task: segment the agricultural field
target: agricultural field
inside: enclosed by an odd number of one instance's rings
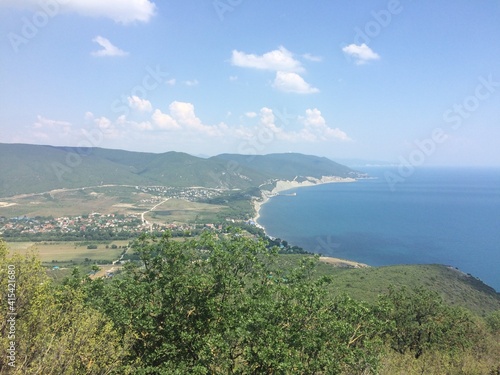
[[[61,189],[39,194],[25,194],[7,198],[2,198],[0,204],[0,217],[12,218],[17,217],[49,217],[78,216],[97,212],[101,214],[111,214],[136,215],[152,223],[165,224],[210,223],[219,221],[226,216],[238,218],[251,211],[253,207],[248,197],[217,191],[209,189],[189,188],[184,189],[163,187],[144,187],[140,188],[133,186],[100,186],[74,189]]]
[[[170,199],[157,207],[152,211],[145,214],[145,219],[154,223],[173,223],[177,224],[182,223],[204,223],[217,221],[219,213],[223,212],[226,208],[225,206],[212,204],[193,202],[177,199]]]
[[[138,191],[133,187],[117,186],[115,187],[98,187],[74,189],[62,189],[40,194],[28,194],[7,198],[2,198],[2,204],[0,207],[0,216],[10,217],[25,216],[31,217],[40,216],[51,216],[55,217],[64,216],[75,216],[95,212],[99,212],[104,214],[113,213],[121,214],[140,213],[145,211],[153,206],[156,199],[154,195]]]
[[[98,249],[87,249],[88,244],[71,242],[15,242],[7,243],[7,246],[12,253],[18,253],[22,254],[33,251],[37,254],[44,265],[71,264],[80,264],[86,261],[97,262],[109,261],[109,263],[119,258],[124,248],[128,245],[129,241],[114,241],[107,244],[95,244]],[[112,248],[114,244],[117,248]]]

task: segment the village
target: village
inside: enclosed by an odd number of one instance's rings
[[[161,200],[161,196],[167,197],[173,199],[182,199],[188,201],[201,201],[214,198],[220,196],[224,190],[212,188],[200,187],[179,188],[175,187],[163,186],[136,186],[135,189],[139,191],[144,193],[156,195],[155,197],[157,201]]]
[[[34,235],[56,235],[60,236],[69,235],[91,238],[96,236],[106,236],[128,238],[144,232],[169,230],[186,232],[191,231],[205,227],[212,229],[221,229],[221,225],[216,225],[211,223],[201,224],[179,224],[173,223],[167,224],[155,223],[151,224],[147,222],[142,221],[139,214],[110,214],[92,213],[87,215],[73,216],[66,216],[54,218],[50,217],[37,217],[31,218],[26,216],[10,218],[0,217],[0,236],[4,236],[4,238],[23,237]]]

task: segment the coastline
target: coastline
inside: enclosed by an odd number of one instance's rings
[[[255,211],[255,215],[252,219],[257,225],[265,231],[265,229],[262,225],[258,223],[260,216],[260,211],[263,205],[267,203],[271,197],[279,196],[281,192],[296,188],[313,186],[318,185],[330,183],[341,183],[354,182],[357,180],[354,178],[347,178],[335,176],[324,176],[321,178],[308,177],[303,181],[296,181],[295,179],[291,181],[285,180],[280,180],[276,181],[275,187],[270,191],[266,190],[262,190],[262,200],[254,200],[253,203]]]
[[[304,181],[300,182],[293,180],[294,181],[280,180],[276,181],[275,187],[270,191],[266,190],[262,190],[262,200],[253,200],[254,208],[256,213],[254,218],[252,219],[255,223],[255,225],[263,229],[266,234],[267,234],[265,227],[258,223],[261,208],[273,197],[279,196],[281,192],[296,188],[313,186],[330,183],[340,183],[355,182],[356,178],[345,178],[334,176],[324,176],[320,179],[309,177]],[[366,264],[350,260],[325,256],[322,256],[318,259],[322,262],[336,267],[357,268],[366,268],[371,266]]]

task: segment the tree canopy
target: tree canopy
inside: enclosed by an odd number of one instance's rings
[[[317,257],[306,256],[295,266],[283,266],[277,247],[272,248],[263,240],[237,231],[221,234],[205,233],[198,238],[172,239],[167,232],[161,237],[142,235],[132,246],[139,260],[127,263],[122,272],[111,278],[91,279],[76,268],[63,284],[53,283],[34,254],[9,256],[4,244],[0,241],[0,261],[1,351],[6,354],[14,344],[15,367],[7,355],[0,356],[0,374],[343,374],[366,374],[419,373],[440,374],[495,373],[500,367],[494,354],[499,348],[498,312],[482,320],[461,309],[446,305],[438,295],[423,289],[393,288],[375,303],[369,304],[354,300],[345,294],[334,294],[327,288],[331,278],[316,274]],[[9,338],[12,331],[10,301],[15,301],[15,338]],[[14,273],[15,290],[8,289]]]

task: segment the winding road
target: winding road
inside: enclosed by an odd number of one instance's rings
[[[148,210],[142,213],[141,214],[141,219],[143,224],[150,225],[150,230],[152,230],[152,226],[145,218],[145,214],[149,213],[147,212],[151,212],[154,210],[159,206],[163,204],[169,200],[171,198],[168,198],[157,204]]]

